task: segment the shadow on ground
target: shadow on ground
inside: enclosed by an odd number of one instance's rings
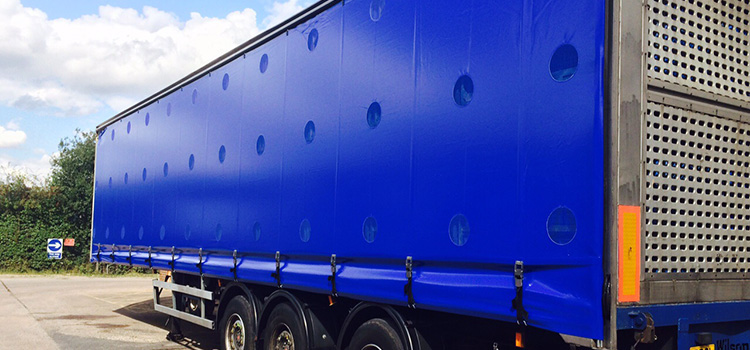
[[[144,323],[163,329],[165,338],[169,331],[169,325],[166,324],[168,316],[154,310],[153,302],[152,298],[147,300],[129,305],[114,311],[119,314]],[[191,323],[183,321],[180,325],[184,336],[183,340],[174,342],[183,346],[187,349],[213,350],[219,348],[218,337],[215,331],[207,329]],[[160,304],[166,305],[171,303],[171,297],[161,297]]]

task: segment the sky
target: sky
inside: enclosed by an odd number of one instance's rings
[[[174,82],[263,31],[311,5],[315,0],[159,0],[83,0],[71,1],[49,0],[0,0],[0,179],[10,173],[22,173],[42,180],[50,171],[50,159],[55,156],[61,139],[74,136],[76,129],[93,130],[100,123]]]

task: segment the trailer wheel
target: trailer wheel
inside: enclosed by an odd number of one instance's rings
[[[268,321],[263,332],[263,343],[266,350],[307,350],[307,341],[300,318],[290,305],[286,303],[281,303],[274,307],[274,308],[269,316]]]
[[[397,331],[385,320],[380,318],[376,318],[368,321],[363,324],[356,330],[348,347],[347,350],[403,350],[403,346]]]
[[[223,313],[220,324],[220,346],[222,350],[254,350],[255,346],[254,342],[255,338],[255,327],[251,314],[252,305],[243,296],[236,296],[229,301]]]

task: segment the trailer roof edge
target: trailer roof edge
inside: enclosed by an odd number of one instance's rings
[[[128,115],[197,80],[214,70],[226,64],[244,54],[264,44],[278,36],[306,21],[344,0],[320,0],[314,4],[279,24],[261,33],[212,61],[179,80],[110,118],[96,127],[96,131],[98,132]]]

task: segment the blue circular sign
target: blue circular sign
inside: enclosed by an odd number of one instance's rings
[[[61,241],[58,239],[52,239],[48,241],[48,243],[47,247],[49,251],[56,252],[61,250],[63,245]]]

